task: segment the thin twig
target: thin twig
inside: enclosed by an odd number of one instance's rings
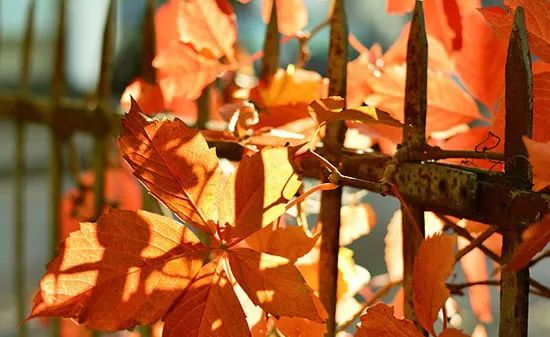
[[[448,217],[437,214],[438,218],[444,222],[445,226],[451,229],[458,235],[466,239],[471,242],[476,239],[465,229],[459,226],[453,221],[448,218]],[[493,261],[501,264],[501,257],[496,254],[488,248],[481,243],[477,248],[478,248]]]
[[[545,297],[550,298],[550,288],[549,288],[535,280],[531,278],[530,277],[529,282],[530,286],[534,288],[539,292],[540,292],[540,295]]]
[[[451,293],[451,294],[462,295],[463,295],[463,289],[479,285],[491,285],[496,286],[500,285],[500,281],[498,280],[485,280],[481,281],[471,282],[465,283],[461,283],[455,284],[449,283],[445,284]]]
[[[531,259],[530,263],[529,263],[527,268],[530,268],[542,260],[550,256],[550,249],[547,249],[542,253],[532,260]]]
[[[436,160],[447,159],[459,158],[466,159],[481,159],[501,161],[505,161],[505,157],[503,153],[484,151],[476,151],[454,150],[444,150],[439,147],[430,147],[425,151],[414,154],[415,160],[422,161]]]
[[[354,314],[354,316],[349,320],[340,324],[337,329],[337,332],[343,331],[350,327],[362,314],[365,310],[376,302],[381,298],[385,296],[395,287],[401,284],[402,280],[396,281],[391,281],[386,284],[380,288],[374,293],[372,297],[367,300],[362,306],[360,310]]]
[[[484,241],[497,231],[497,227],[491,227],[485,231],[472,241],[471,241],[469,245],[458,251],[455,257],[455,261],[458,261],[464,256],[474,249],[480,247]]]

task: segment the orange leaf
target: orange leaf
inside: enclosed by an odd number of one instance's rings
[[[289,226],[285,228],[273,228],[270,226],[266,226],[250,236],[246,240],[246,242],[250,248],[260,252],[283,257],[289,259],[290,261],[294,261],[306,254],[312,249],[321,234],[319,233],[311,238],[304,230],[303,227],[295,226]]]
[[[205,56],[197,52],[192,46],[177,41],[173,41],[164,49],[160,50],[153,61],[153,66],[158,69],[159,83],[163,93],[165,101],[169,104],[178,97],[189,99],[197,99],[201,94],[204,88],[215,80],[217,76],[225,70],[225,66],[221,64],[218,60]]]
[[[450,294],[445,284],[445,280],[449,277],[453,269],[454,263],[454,244],[456,240],[455,236],[441,235],[435,235],[422,242],[420,246],[415,260],[412,283],[414,291],[413,301],[418,320],[424,328],[435,336],[433,325],[439,311],[445,303]]]
[[[470,93],[489,108],[492,108],[498,97],[504,92],[504,73],[507,50],[507,44],[502,40],[497,38],[486,21],[480,13],[476,11],[463,18],[463,35],[476,38],[466,38],[463,42],[463,47],[454,54],[456,63],[456,69],[462,81]]]
[[[231,244],[246,237],[271,223],[285,212],[285,204],[294,196],[301,184],[301,181],[294,168],[292,162],[293,150],[289,148],[265,148],[251,156],[242,158],[237,171],[230,176],[224,189],[224,193],[221,199],[220,212],[220,225],[226,227],[222,229],[222,239]]]
[[[394,310],[394,315],[395,317],[400,319],[404,318],[404,291],[403,287],[400,287],[394,296],[392,303]]]
[[[181,219],[211,233],[215,230],[213,222],[217,220],[217,201],[221,182],[220,178],[221,172],[219,168],[215,150],[210,148],[202,136],[197,130],[188,128],[181,120],[167,121],[146,120],[134,100],[129,113],[123,118],[124,133],[120,140],[121,150],[125,158],[134,170],[134,174],[143,182],[150,192],[172,209]]]
[[[376,214],[372,206],[366,203],[355,205],[346,205],[341,208],[340,245],[343,246],[350,244],[357,239],[365,235],[368,235],[374,228],[376,224]]]
[[[518,270],[524,268],[537,253],[543,249],[550,240],[550,216],[546,215],[540,223],[531,225],[522,233],[522,242],[516,249],[506,268],[513,270]]]
[[[267,312],[278,318],[282,316],[299,317],[322,323],[327,318],[323,308],[315,304],[313,291],[307,284],[297,268],[285,258],[261,253],[245,248],[233,248],[228,251],[229,261],[233,275],[253,302]]]
[[[393,337],[397,336],[408,337],[420,337],[424,335],[419,332],[412,321],[404,319],[398,319],[393,316],[393,307],[380,303],[367,309],[366,313],[361,316],[361,323],[354,337],[368,337],[372,336],[381,337]]]
[[[489,279],[489,274],[487,268],[485,255],[479,248],[475,248],[460,259],[460,262],[467,282],[474,282],[483,281]],[[470,304],[474,313],[479,320],[486,323],[490,323],[493,319],[491,305],[490,290],[488,285],[476,285],[468,288]],[[458,248],[461,249],[469,245],[469,241],[461,237],[457,238]]]
[[[200,337],[251,336],[244,313],[231,283],[227,277],[218,258],[204,266],[198,275],[194,279],[182,298],[178,303],[163,319],[165,323],[163,337],[187,336],[192,337]]]
[[[416,0],[386,0],[386,11],[389,13],[401,14],[405,14],[414,10],[416,2]]]
[[[402,241],[402,218],[401,211],[397,210],[392,217],[387,227],[387,233],[385,237],[385,262],[389,277],[391,281],[400,281],[403,277],[403,264]]]
[[[491,25],[496,34],[503,39],[508,40],[513,22],[514,12],[519,5],[525,9],[525,18],[529,45],[532,53],[538,56],[545,62],[550,62],[550,3],[547,1],[531,0],[504,0],[504,4],[506,10],[496,7],[491,7],[480,10]]]
[[[327,330],[325,324],[307,320],[303,318],[289,317],[281,317],[276,323],[276,328],[283,333],[285,337],[324,337]]]
[[[146,113],[150,115],[155,113],[164,111],[165,107],[163,95],[160,87],[156,83],[152,84],[142,79],[135,79],[125,90],[121,97],[120,105],[122,109],[127,110],[131,109],[131,99],[133,98]]]
[[[155,38],[157,53],[169,47],[172,42],[180,40],[177,28],[178,12],[177,8],[179,0],[168,0],[158,8],[155,14]]]
[[[73,232],[61,246],[59,255],[48,264],[46,274],[40,282],[40,289],[34,299],[32,312],[29,318],[54,316],[72,318],[92,328],[110,331],[131,328],[139,324],[151,324],[157,322],[182,293],[201,267],[205,249],[192,232],[175,221],[152,213],[113,210],[99,218],[97,224],[82,223],[79,231]]]
[[[461,331],[457,329],[451,328],[447,328],[440,333],[438,337],[470,337]]]
[[[275,1],[278,20],[278,28],[280,33],[287,36],[292,36],[296,35],[307,25],[308,19],[308,15],[307,8],[303,0],[267,0],[263,0],[262,16],[265,23],[268,23],[270,20],[273,3]]]
[[[310,104],[308,109],[312,117],[316,119],[317,123],[320,125],[338,120],[358,121],[364,123],[377,123],[397,127],[402,127],[403,125],[386,112],[370,106],[361,106],[350,109],[345,109],[345,101],[342,97],[333,96],[328,98],[315,100]]]
[[[199,52],[218,59],[224,56],[228,58],[230,61],[234,60],[235,52],[234,46],[237,38],[237,31],[235,15],[231,6],[227,0],[183,0],[185,1],[176,0],[177,4],[178,15],[177,20],[179,36],[180,40],[184,43],[188,43],[194,47]]]
[[[482,324],[478,324],[472,333],[471,337],[489,337],[485,328]]]
[[[545,142],[545,143],[534,141],[524,136],[523,141],[527,149],[531,166],[533,172],[534,188],[535,191],[539,191],[544,189],[550,185],[550,141]]]
[[[550,142],[550,132],[547,131],[550,129],[550,106],[548,102],[550,99],[550,69],[546,72],[535,73],[533,77],[533,139],[542,142]]]

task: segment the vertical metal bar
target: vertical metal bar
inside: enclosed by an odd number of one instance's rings
[[[153,66],[153,61],[155,57],[156,53],[155,24],[154,16],[155,17],[156,0],[147,0],[143,28],[142,56],[141,73],[141,77],[147,82],[151,84],[155,84],[157,79],[156,70]]]
[[[25,266],[25,231],[24,210],[25,188],[25,130],[23,121],[17,120],[15,124],[15,175],[14,184],[15,192],[14,215],[15,219],[14,244],[14,284],[16,296],[16,309],[18,322],[23,322],[25,318],[27,297],[25,287],[26,283]],[[21,77],[19,90],[20,100],[24,101],[28,95],[29,90],[32,50],[32,43],[34,31],[35,1],[33,0],[29,4],[26,19],[26,26],[23,39],[22,52]],[[26,326],[22,324],[17,331],[17,336],[24,337],[28,335]]]
[[[280,45],[278,27],[278,18],[276,2],[273,0],[271,11],[270,21],[267,26],[263,49],[264,54],[260,74],[260,79],[269,81],[270,79],[276,72],[279,67],[280,61],[279,59],[280,55]]]
[[[112,96],[112,92],[111,87],[112,83],[113,63],[113,51],[115,36],[115,20],[116,0],[110,0],[104,31],[103,40],[100,73],[96,94],[98,105],[98,118],[106,119],[107,107],[110,103]],[[107,167],[108,145],[108,133],[96,135],[94,146],[94,161],[93,165],[95,178],[94,187],[94,218],[97,218],[102,212],[105,201],[104,190],[105,186],[105,176]]]
[[[341,186],[334,190],[322,192],[319,218],[322,228],[319,269],[323,276],[319,281],[319,291],[321,300],[328,312],[327,333],[329,337],[335,336],[336,328],[336,313],[339,245],[340,229],[340,215],[342,192]],[[329,95],[346,97],[348,49],[348,27],[344,0],[335,0],[330,20],[330,33],[328,74],[330,82]],[[324,147],[323,156],[338,167],[341,160],[341,152],[347,128],[344,121],[336,121],[327,125],[323,141]]]
[[[422,150],[425,146],[426,115],[427,109],[427,61],[428,49],[422,2],[417,0],[411,24],[407,50],[407,68],[404,115],[405,124],[402,145],[407,151],[415,151]],[[402,220],[403,254],[404,275],[403,280],[405,317],[414,321],[418,329],[424,330],[416,319],[413,303],[412,277],[415,257],[424,235],[424,209],[411,205],[402,205]],[[404,209],[408,206],[409,210]]]
[[[532,137],[533,112],[531,60],[525,25],[525,17],[523,7],[517,7],[514,22],[510,38],[506,66],[506,79],[505,100],[506,104],[505,149],[505,155],[507,159],[505,166],[505,175],[510,178],[512,184],[518,187],[530,188],[532,179],[529,164],[526,158],[527,152],[522,140],[522,136]],[[518,271],[503,270],[501,274],[499,336],[516,337],[526,337],[528,330],[529,272],[528,267]],[[503,233],[503,241],[502,256],[504,262],[508,261],[516,247],[521,243],[521,233],[527,224],[521,223],[510,223],[505,226]]]

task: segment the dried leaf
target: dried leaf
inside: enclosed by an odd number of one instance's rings
[[[168,121],[146,120],[134,101],[129,112],[123,120],[124,133],[120,140],[120,146],[124,157],[134,170],[134,174],[143,182],[150,192],[163,202],[182,219],[205,231],[214,232],[214,222],[218,219],[217,208],[217,202],[220,191],[221,175],[215,150],[210,148],[202,136],[197,130],[188,128],[181,120]]]
[[[433,324],[437,317],[439,311],[445,303],[450,294],[445,284],[445,280],[450,276],[455,262],[454,257],[454,244],[456,240],[455,236],[441,235],[436,235],[423,241],[419,248],[415,261],[413,272],[413,278],[412,283],[414,291],[413,301],[418,320],[426,330],[435,335]]]
[[[48,265],[46,274],[40,282],[40,289],[33,301],[33,309],[29,318],[40,317],[58,317],[73,318],[90,328],[111,331],[131,328],[139,324],[152,324],[159,320],[182,293],[201,267],[205,249],[192,232],[175,221],[152,213],[113,210],[99,218],[97,224],[83,223],[80,230],[72,233],[62,245],[58,256]],[[113,310],[119,314],[112,315]]]
[[[297,268],[285,258],[261,253],[245,248],[232,248],[228,253],[231,269],[234,276],[251,300],[265,311],[278,318],[282,316],[299,317],[305,318],[316,322],[323,323],[326,317],[326,312],[315,304],[313,291],[307,284]]]
[[[361,316],[361,322],[354,337],[368,337],[372,336],[381,337],[393,337],[397,336],[408,337],[420,337],[424,335],[419,332],[412,321],[404,319],[402,320],[398,319],[393,316],[393,307],[380,303],[367,309],[366,313]]]
[[[227,277],[218,258],[203,267],[199,274],[194,279],[182,298],[177,304],[164,318],[165,325],[163,337],[187,336],[192,337],[200,337],[251,336],[244,313],[231,283]]]
[[[506,267],[507,269],[516,270],[524,268],[537,253],[543,249],[550,240],[550,216],[545,216],[543,220],[539,223],[531,225],[522,233],[522,242],[516,249],[512,257]]]

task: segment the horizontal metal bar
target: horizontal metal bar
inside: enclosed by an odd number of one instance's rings
[[[427,210],[449,215],[492,224],[500,224],[524,222],[531,223],[539,221],[542,216],[550,211],[550,194],[538,193],[511,186],[510,181],[499,173],[485,171],[443,164],[429,163],[406,163],[398,167],[395,176],[403,197],[416,203]],[[66,98],[60,99],[54,120],[51,115],[52,103],[48,97],[32,97],[22,100],[14,94],[0,94],[0,116],[28,122],[51,125],[64,135],[68,135],[72,132],[86,132],[96,135],[119,134],[121,113],[118,109],[112,107],[76,99]],[[356,153],[350,150],[344,150],[342,161],[341,173],[362,180],[377,182],[382,179],[386,165],[391,157],[377,153]],[[234,160],[239,160],[243,149],[238,143],[212,141],[211,145],[216,147],[219,156]],[[320,164],[314,159],[306,159],[302,162],[305,177],[320,178]],[[347,186],[362,187],[350,181]],[[102,109],[104,113],[98,114],[97,109]]]

